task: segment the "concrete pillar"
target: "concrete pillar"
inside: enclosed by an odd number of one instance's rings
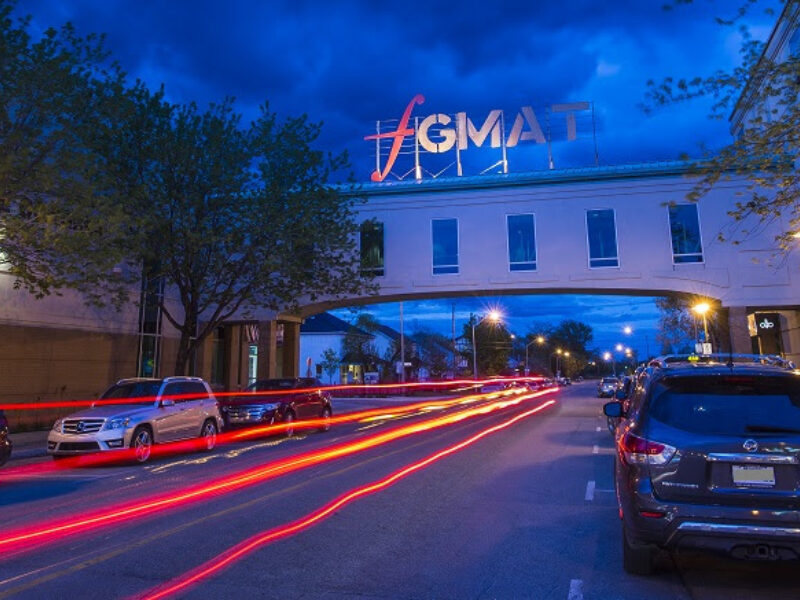
[[[300,332],[300,322],[284,322],[283,354],[282,373],[282,377],[299,377],[299,354]]]
[[[738,354],[747,354],[752,353],[752,348],[747,319],[748,311],[747,307],[728,307],[728,334],[731,352]]]
[[[781,310],[782,342],[785,357],[800,365],[800,311],[796,310]]]
[[[259,329],[258,356],[257,375],[258,379],[268,379],[277,377],[277,325],[276,321],[262,321],[258,323]]]

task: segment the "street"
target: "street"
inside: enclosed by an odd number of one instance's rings
[[[701,555],[666,557],[655,577],[643,578],[624,574],[621,564],[620,529],[612,483],[613,441],[600,414],[604,400],[596,397],[596,382],[583,382],[503,408],[238,487],[220,488],[212,494],[127,520],[122,517],[94,530],[73,532],[30,547],[0,553],[0,598],[112,598],[151,597],[252,536],[299,521],[353,490],[372,483],[542,405],[539,410],[401,475],[370,493],[352,497],[318,519],[259,541],[228,560],[224,567],[166,596],[194,598],[416,599],[664,599],[723,600],[800,598],[800,584],[795,563],[747,563]],[[0,471],[0,503],[4,531],[35,530],[41,523],[87,515],[122,504],[152,498],[286,459],[359,440],[468,408],[456,405],[428,408],[404,416],[335,426],[327,433],[299,433],[294,438],[275,437],[222,446],[208,454],[188,454],[157,460],[145,466],[114,466],[46,471],[24,477],[5,477],[13,462]],[[378,406],[399,406],[400,400],[334,399],[335,414]],[[24,464],[49,464],[50,458],[24,458]],[[556,405],[542,406],[554,397]]]

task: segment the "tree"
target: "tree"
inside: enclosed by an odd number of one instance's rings
[[[122,264],[129,255],[124,242],[128,225],[119,195],[107,176],[105,156],[92,147],[93,136],[105,126],[118,126],[103,121],[104,109],[118,100],[124,76],[116,64],[109,63],[102,36],[79,37],[69,23],[59,30],[49,29],[35,42],[28,32],[31,18],[13,19],[14,1],[0,0],[0,157],[0,260],[4,270],[14,277],[14,287],[24,289],[39,298],[70,288],[80,291],[89,304],[100,305],[110,302],[118,307],[127,299],[128,285],[134,277]]]
[[[477,371],[479,375],[497,375],[507,368],[512,346],[511,336],[503,323],[493,323],[487,319],[479,320],[473,315],[463,328],[463,337],[470,342],[469,352],[466,358],[471,370],[473,366],[473,360],[472,333],[474,324],[475,342],[477,357]]]
[[[656,298],[656,305],[660,313],[656,340],[661,346],[661,352],[665,354],[676,353],[688,353],[693,351],[693,344],[697,337],[697,323],[690,313],[688,303],[684,298],[672,297]]]
[[[433,332],[422,329],[415,332],[411,337],[419,359],[419,367],[423,367],[428,370],[431,376],[436,379],[441,379],[451,370],[451,349],[452,343],[449,337]]]
[[[131,236],[148,278],[163,280],[169,293],[161,300],[162,315],[180,334],[175,373],[184,373],[195,348],[224,321],[234,316],[245,317],[257,309],[291,311],[302,301],[314,301],[323,295],[332,298],[371,290],[369,282],[360,273],[357,253],[353,249],[353,236],[357,230],[353,209],[358,199],[342,194],[327,182],[332,172],[346,166],[346,156],[328,157],[312,148],[321,128],[302,117],[281,121],[263,105],[259,118],[246,128],[240,126],[241,118],[230,99],[201,111],[195,104],[171,105],[164,100],[162,91],[150,93],[140,84],[129,94],[124,126],[105,140],[118,187],[131,191],[126,207],[135,231]]]
[[[338,369],[341,362],[337,353],[333,348],[327,348],[322,355],[322,360],[318,363],[320,367],[327,375],[330,383],[332,383],[333,376]]]
[[[795,233],[800,232],[800,179],[797,168],[800,155],[800,58],[797,48],[790,48],[794,53],[783,59],[764,51],[766,44],[752,39],[742,19],[757,1],[750,0],[741,4],[734,18],[718,18],[716,22],[725,27],[738,26],[742,39],[740,50],[741,64],[730,71],[722,70],[710,75],[676,79],[669,77],[660,82],[649,81],[645,109],[651,110],[664,105],[686,102],[699,97],[713,98],[713,104],[709,117],[713,119],[725,119],[736,109],[744,112],[733,141],[716,152],[705,152],[702,159],[690,162],[690,174],[697,178],[687,198],[692,201],[698,201],[716,187],[734,177],[747,177],[751,182],[729,212],[735,221],[731,231],[719,233],[719,239],[739,243],[767,225],[774,224],[780,229],[775,238],[781,251],[786,252],[796,245]],[[781,17],[796,17],[800,8],[798,0],[787,0]],[[688,4],[691,0],[678,0],[676,4]],[[766,8],[765,12],[772,14],[771,8]]]

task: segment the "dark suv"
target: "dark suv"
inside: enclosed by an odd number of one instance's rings
[[[7,418],[2,410],[0,410],[0,467],[7,461],[11,454],[12,446],[9,436],[9,431]]]
[[[332,407],[330,394],[324,390],[320,381],[315,378],[276,378],[257,381],[249,386],[246,391],[251,393],[240,396],[219,398],[220,409],[227,427],[270,424],[282,422],[290,423],[297,420],[312,419],[324,419],[319,429],[326,432],[329,428],[329,421],[332,415]],[[292,427],[285,432],[290,436],[295,432]]]
[[[652,572],[656,553],[661,550],[700,549],[722,552],[741,559],[800,559],[800,371],[773,364],[761,357],[744,359],[749,363],[736,362],[725,357],[711,358],[702,363],[686,361],[661,362],[650,367],[646,376],[640,378],[624,405],[621,390],[617,395],[618,401],[605,404],[604,411],[608,417],[624,419],[616,431],[615,484],[622,522],[623,566],[627,572],[644,575]]]

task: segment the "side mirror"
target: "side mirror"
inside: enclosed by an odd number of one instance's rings
[[[605,416],[613,418],[621,418],[625,416],[622,404],[619,402],[611,402],[604,404],[603,409]]]
[[[616,400],[623,400],[627,399],[628,395],[625,389],[620,389],[615,392],[614,396]]]
[[[170,399],[162,399],[161,402],[161,407],[169,407],[174,406],[175,402],[174,400]]]

